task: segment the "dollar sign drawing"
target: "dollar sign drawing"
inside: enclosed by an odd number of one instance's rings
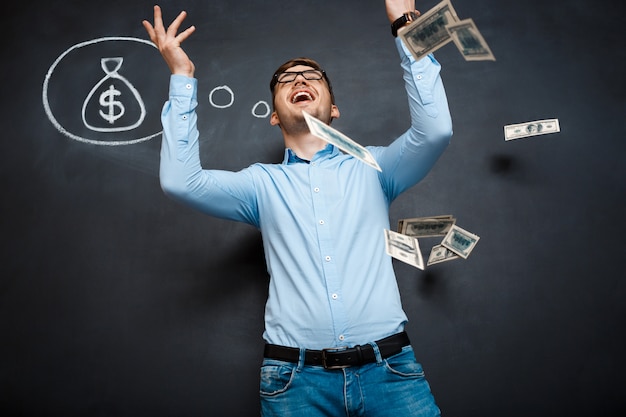
[[[106,74],[92,89],[84,101],[82,108],[82,119],[85,126],[92,130],[102,132],[115,132],[131,130],[135,128],[141,124],[145,118],[146,112],[144,104],[139,94],[132,84],[125,78],[118,73],[123,63],[123,58],[119,57],[101,58],[101,68]],[[140,110],[140,114],[138,120],[133,124],[124,126],[106,127],[100,127],[91,125],[87,120],[86,116],[88,104],[99,89],[107,82],[111,82],[108,89],[104,90],[99,96],[99,104],[106,110],[99,109],[99,113],[100,117],[112,125],[125,114],[126,109],[122,102],[118,99],[122,94],[120,90],[114,86],[115,82],[124,84],[132,94],[137,103]],[[112,64],[111,68],[108,67]]]
[[[111,124],[112,124],[118,119],[123,116],[125,112],[125,108],[121,102],[114,99],[116,96],[120,96],[121,92],[118,90],[111,84],[108,89],[100,95],[99,102],[101,106],[108,108],[108,114],[99,109],[100,116]],[[116,108],[120,110],[116,114]]]

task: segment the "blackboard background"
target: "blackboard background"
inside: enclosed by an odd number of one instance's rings
[[[465,62],[452,44],[437,52],[454,120],[454,141],[426,180],[396,200],[390,219],[454,213],[458,224],[482,238],[470,258],[437,265],[423,272],[400,263],[395,264],[414,346],[445,416],[617,416],[626,412],[625,388],[626,318],[624,273],[625,133],[624,41],[625,7],[620,1],[458,0],[452,2],[461,18],[472,17],[493,49],[497,62]],[[101,146],[72,140],[55,129],[42,106],[42,84],[53,61],[74,44],[104,37],[123,36],[147,39],[140,20],[151,17],[152,1],[119,1],[49,1],[12,2],[2,12],[2,146],[0,169],[2,244],[0,271],[0,412],[13,416],[258,416],[258,368],[262,353],[263,308],[268,287],[259,233],[251,227],[205,217],[164,197],[157,176],[160,137],[128,146]],[[200,83],[201,153],[205,167],[238,170],[256,161],[279,162],[283,148],[279,130],[251,114],[253,103],[270,100],[267,84],[273,69],[288,58],[305,54],[322,62],[331,76],[342,117],[333,125],[365,145],[385,144],[407,127],[408,115],[398,62],[382,1],[167,1],[161,2],[167,22],[184,7],[197,30],[185,47],[195,62]],[[144,64],[127,73],[146,100],[148,130],[159,131],[158,113],[167,95],[168,71],[157,52],[143,45]],[[71,77],[56,79],[55,108],[84,96],[84,88],[103,76],[98,63],[76,62]],[[553,117],[560,118],[562,133],[510,142],[503,141],[503,125]],[[210,90],[226,84],[234,91],[235,102],[227,109],[216,109],[208,101]],[[424,12],[437,3],[423,1],[417,7]],[[422,242],[425,257],[434,242]],[[132,47],[125,65],[132,68]]]

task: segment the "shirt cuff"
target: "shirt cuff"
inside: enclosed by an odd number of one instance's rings
[[[416,61],[414,57],[399,36],[396,40],[396,46],[401,58],[401,65],[405,72],[405,78],[407,88],[410,96],[412,95],[411,90],[415,87],[418,96],[428,115],[432,117],[436,117],[438,113],[437,108],[434,102],[435,99],[434,94],[441,67],[434,57],[432,53],[422,57],[420,60]]]
[[[170,97],[186,97],[196,99],[197,91],[197,86],[198,80],[194,78],[187,77],[182,75],[173,74],[170,76],[170,80],[169,91]]]
[[[430,61],[435,61],[433,53],[430,53],[424,56],[417,62],[414,57],[410,51],[400,37],[395,38],[396,46],[401,58],[404,60],[406,58],[410,64],[418,63],[421,65],[426,65]],[[425,59],[429,57],[431,59]]]

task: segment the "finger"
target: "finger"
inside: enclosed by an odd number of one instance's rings
[[[160,6],[156,5],[154,7],[154,29],[155,31],[164,30],[164,27],[162,17],[162,12]]]
[[[179,14],[170,25],[167,30],[167,34],[172,36],[175,37],[180,27],[180,26],[186,17],[187,15],[186,11],[181,11]]]
[[[179,43],[181,43],[189,37],[195,30],[196,29],[195,26],[191,26],[184,31],[177,35],[176,38],[177,39]]]
[[[155,40],[155,32],[153,27],[149,21],[143,19],[142,24],[148,34],[150,39],[154,42]]]

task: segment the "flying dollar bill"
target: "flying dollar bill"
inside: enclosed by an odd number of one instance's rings
[[[558,119],[546,119],[542,120],[509,125],[504,126],[504,131],[505,141],[534,136],[547,134],[560,132],[560,128]]]
[[[424,264],[423,259],[417,238],[411,237],[389,230],[385,229],[386,253],[394,258],[423,270],[424,270]]]
[[[442,245],[436,245],[432,248],[427,262],[427,266],[460,258],[457,254]]]
[[[477,61],[490,60],[495,61],[495,57],[472,19],[466,19],[446,26],[446,29],[460,52],[467,61]]]
[[[357,158],[368,165],[382,172],[382,170],[370,152],[364,147],[330,126],[311,115],[303,110],[302,112],[311,133],[316,136],[336,146],[345,152]]]
[[[440,216],[425,217],[402,219],[398,221],[398,232],[405,235],[421,238],[441,236],[445,236],[453,224],[455,224],[456,220],[452,215],[444,215]]]
[[[397,33],[417,61],[426,55],[433,52],[452,41],[452,38],[446,27],[459,21],[457,14],[449,0],[444,0]]]
[[[441,244],[463,258],[466,259],[474,248],[480,237],[465,230],[454,224],[444,238]]]

